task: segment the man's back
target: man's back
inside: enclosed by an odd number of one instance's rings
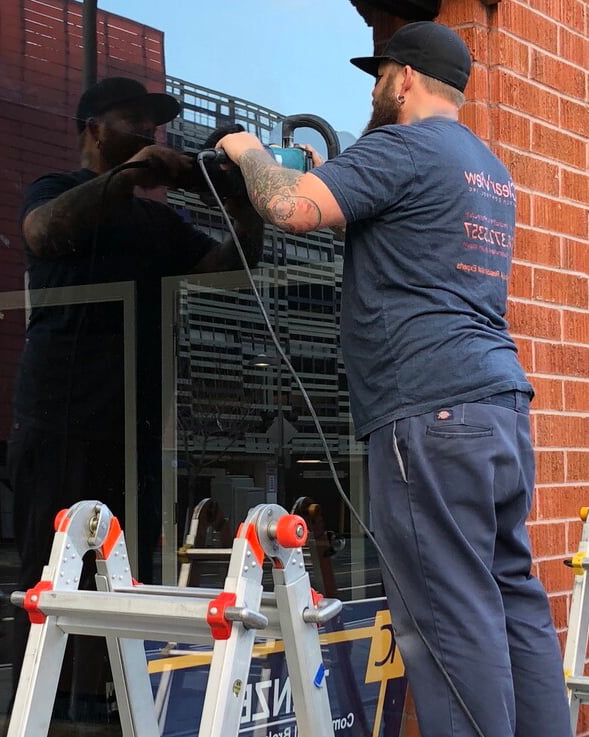
[[[418,414],[454,400],[471,401],[494,392],[512,389],[531,390],[517,359],[515,344],[508,334],[505,313],[515,225],[515,191],[509,175],[497,158],[464,125],[441,118],[430,118],[415,124],[386,126],[372,130],[334,162],[327,162],[317,173],[331,188],[348,220],[342,304],[342,343],[352,396],[351,401],[358,437],[396,418]]]

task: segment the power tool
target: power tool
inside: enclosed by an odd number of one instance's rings
[[[241,124],[232,123],[217,128],[207,139],[202,148],[194,157],[194,164],[190,172],[176,183],[176,187],[197,193],[204,203],[211,206],[216,204],[198,163],[198,159],[203,160],[214,187],[222,200],[233,198],[247,197],[247,191],[240,169],[228,159],[223,150],[214,148],[218,141],[226,135],[246,130]],[[336,132],[328,122],[318,116],[310,114],[298,114],[284,118],[282,122],[282,146],[267,145],[263,146],[278,164],[286,168],[306,172],[313,168],[311,153],[294,145],[294,132],[297,128],[306,127],[312,128],[321,134],[327,146],[327,154],[329,159],[340,153],[340,147]]]

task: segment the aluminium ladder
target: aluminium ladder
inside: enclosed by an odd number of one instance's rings
[[[317,627],[341,611],[341,601],[323,598],[311,589],[301,550],[307,533],[304,521],[275,504],[261,504],[249,511],[234,540],[224,590],[133,585],[123,531],[108,507],[97,501],[82,501],[56,515],[56,532],[48,565],[43,570],[41,582],[27,592],[14,592],[11,601],[28,609],[31,627],[7,737],[46,737],[68,636],[72,634],[105,636],[124,737],[159,737],[160,733],[142,639],[210,644],[212,634],[214,647],[199,731],[201,737],[237,737],[255,638],[283,639],[299,737],[335,737]],[[97,591],[78,590],[83,556],[90,550],[96,551]],[[273,561],[274,594],[262,592],[262,566],[265,556]]]
[[[589,507],[583,507],[580,511],[580,518],[584,522],[578,550],[571,560],[564,563],[574,569],[575,577],[571,602],[567,635],[564,658],[564,669],[570,708],[572,733],[576,735],[580,704],[589,702],[589,677],[584,675],[589,631],[589,588],[587,582],[587,571],[589,567]]]

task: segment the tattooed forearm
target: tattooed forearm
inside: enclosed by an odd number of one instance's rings
[[[263,219],[288,232],[305,232],[317,229],[321,224],[321,212],[316,203],[309,198],[295,195],[295,191],[300,180],[304,175],[296,170],[279,167],[267,152],[256,149],[250,149],[241,155],[239,162],[247,187],[250,200]]]
[[[100,209],[100,218],[103,223],[115,221],[120,215],[122,208],[127,207],[133,191],[133,183],[122,176],[116,176],[109,182],[102,209],[100,207],[106,175],[102,175],[90,181],[70,189],[49,202],[36,208],[26,217],[23,230],[28,245],[35,254],[44,258],[55,258],[84,249],[89,249],[92,241],[92,235]]]

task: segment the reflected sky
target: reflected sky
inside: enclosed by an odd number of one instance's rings
[[[348,131],[357,138],[370,118],[372,79],[348,63],[350,57],[372,54],[372,31],[348,0],[186,0],[98,0],[98,7],[165,31],[166,73],[185,80],[254,102],[286,115],[310,113],[324,117],[337,131]]]

